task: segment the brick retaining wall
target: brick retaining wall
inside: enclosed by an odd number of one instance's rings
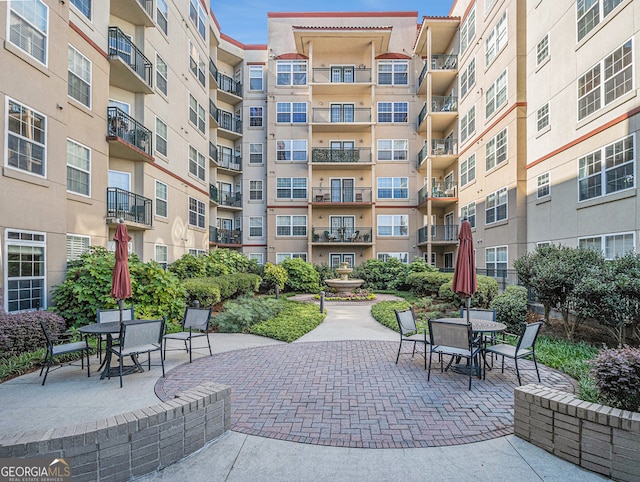
[[[640,413],[625,411],[606,406],[583,401],[568,393],[534,384],[515,388],[514,413],[514,434],[521,438],[579,466],[617,480],[628,481],[640,481]]]
[[[149,473],[167,466],[200,449],[207,443],[230,429],[230,387],[213,383],[206,383],[185,392],[170,401],[113,417],[79,425],[11,435],[0,435],[0,458],[63,458],[70,464],[74,481],[95,481],[104,480],[123,481]]]

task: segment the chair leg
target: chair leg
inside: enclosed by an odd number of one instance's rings
[[[428,382],[430,379],[430,373],[432,361],[432,357],[433,351],[430,350],[429,356],[428,373]]]
[[[45,373],[42,384],[42,386],[45,384],[51,364],[52,364],[53,356],[52,354],[48,352],[49,353],[46,370]],[[42,373],[42,369],[41,370],[41,375]],[[44,368],[44,364],[43,366],[42,368]]]
[[[206,337],[210,354],[211,357],[212,355],[212,349],[211,347],[209,338],[208,333],[206,333]],[[425,362],[426,364],[426,360],[425,358]]]
[[[90,364],[89,360],[90,356],[90,350],[88,346],[87,347],[86,351],[87,363],[87,369],[88,377],[90,377]],[[84,353],[83,351],[83,355],[84,357]]]
[[[516,357],[514,358],[515,364],[515,365],[518,381],[519,386],[521,386],[521,378],[519,372],[518,362],[518,358]]]
[[[401,354],[402,340],[401,338],[399,347],[396,360],[396,364],[398,363],[400,352]]]
[[[533,354],[533,359],[537,375],[538,381],[540,384],[541,382],[540,376],[539,372],[536,357],[534,352]]]
[[[425,371],[427,368],[427,345],[425,342],[424,347],[424,359]]]
[[[120,384],[120,388],[124,387],[123,386],[123,378],[122,380],[123,374],[123,358],[122,354],[120,354],[119,359],[119,372]]]
[[[161,359],[162,375],[164,379],[165,375],[164,360],[163,361],[162,356],[160,357]],[[150,354],[149,355],[150,357]]]
[[[192,338],[190,335],[189,340],[189,345],[188,349],[189,355],[189,362],[192,363]],[[186,339],[185,341],[185,347],[186,345]]]

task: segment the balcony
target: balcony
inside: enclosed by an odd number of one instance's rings
[[[218,135],[231,140],[239,140],[242,136],[242,121],[232,113],[216,108],[215,113],[215,119],[218,125]]]
[[[231,171],[230,174],[236,174],[242,171],[242,162],[241,164],[242,157],[239,155],[234,156],[229,154],[225,154],[224,149],[222,155],[219,155],[216,163],[218,168],[226,170]]]
[[[115,16],[123,19],[135,25],[142,25],[146,27],[154,27],[153,14],[153,0],[111,0],[110,5],[110,13]]]
[[[107,190],[107,213],[106,211],[107,224],[117,224],[121,218],[129,226],[140,229],[148,229],[152,227],[152,200],[136,194],[117,188],[108,187]]]
[[[109,156],[136,161],[153,161],[152,154],[152,132],[143,125],[134,119],[117,107],[108,107],[107,112],[107,140],[109,143]]]
[[[229,104],[234,105],[242,100],[242,86],[241,82],[237,81],[230,77],[219,72],[218,71],[216,80],[218,84],[218,99]]]
[[[215,244],[237,246],[241,246],[242,242],[242,231],[238,229],[235,230],[231,229],[226,229],[209,226],[209,242]]]
[[[217,89],[218,87],[217,83],[218,75],[219,71],[216,65],[212,59],[209,59],[209,63],[210,85],[210,89]]]
[[[360,167],[364,164],[370,164],[372,161],[371,152],[371,148],[334,149],[330,148],[313,147],[311,159],[315,167],[323,167],[318,164],[322,164],[327,168],[333,169],[338,168],[349,167],[356,168]]]
[[[338,130],[342,132],[352,132],[370,129],[372,122],[372,108],[354,108],[350,105],[343,105],[338,108],[312,108],[312,122],[314,125],[314,131],[325,132],[332,132]]]
[[[152,64],[136,46],[127,35],[126,35],[117,27],[108,27],[108,54],[110,62],[110,85],[121,88],[130,92],[150,94],[154,92],[152,88]]]
[[[457,244],[458,240],[458,225],[432,225],[430,226],[424,226],[418,230],[418,244],[434,243],[441,244]]]
[[[242,208],[242,196],[241,192],[234,193],[223,191],[219,191],[219,205],[222,206],[236,208]]]
[[[215,185],[211,184],[209,186],[209,198],[212,203],[217,204],[219,203],[219,191],[218,189]]]
[[[336,66],[328,68],[312,68],[312,85],[314,94],[327,94],[338,93],[342,95],[351,95],[364,94],[373,85],[372,80],[372,69],[363,67],[343,66]]]
[[[431,101],[431,110],[428,114],[432,116],[431,127],[432,132],[442,132],[446,130],[450,124],[457,119],[457,96],[451,95],[449,96],[432,96]]]
[[[420,189],[418,193],[418,204],[421,204],[429,200],[436,204],[441,205],[448,204],[453,201],[457,201],[457,184],[453,181],[446,181],[444,182],[438,182],[431,185],[432,186],[427,185]]]
[[[340,243],[359,244],[370,245],[372,242],[372,227],[344,227],[340,228],[324,227],[314,227],[312,228],[311,239],[312,243],[317,244],[324,244],[328,243],[333,244]]]
[[[432,169],[438,170],[442,170],[449,166],[457,158],[458,150],[458,144],[457,139],[445,138],[447,139],[431,139],[431,144],[425,143],[418,156],[417,161],[417,167],[420,168],[428,156],[432,158]]]
[[[327,204],[333,207],[337,204],[370,204],[372,201],[372,187],[356,188],[335,188],[333,189],[329,187],[312,187],[312,203],[317,204]]]
[[[426,94],[427,84],[426,80],[428,72],[432,74],[431,93],[440,93],[445,91],[455,79],[458,71],[458,56],[454,54],[435,54],[431,56],[431,61],[425,61],[423,68],[419,76],[418,83],[418,94]]]

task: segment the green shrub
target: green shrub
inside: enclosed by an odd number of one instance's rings
[[[186,254],[174,262],[170,264],[168,270],[172,272],[180,279],[212,277],[240,272],[245,273],[259,274],[262,270],[255,260],[250,260],[243,254],[237,251],[223,248],[219,248],[210,251],[205,254],[197,256]]]
[[[640,412],[640,349],[626,346],[620,349],[607,349],[600,352],[591,362],[591,373],[599,390],[607,404],[615,408],[636,412]]]
[[[285,259],[280,265],[287,271],[288,277],[285,287],[288,291],[292,291],[300,293],[316,293],[320,291],[318,272],[314,268],[312,264],[306,262],[300,258]]]
[[[36,351],[45,347],[46,341],[39,320],[43,320],[45,322],[49,332],[54,339],[60,334],[64,332],[67,327],[64,319],[60,316],[54,313],[45,311],[34,311],[15,313],[6,313],[0,310],[0,358],[5,358],[13,356],[18,356],[24,353]]]
[[[496,309],[496,321],[503,323],[507,326],[507,331],[511,333],[520,333],[522,323],[526,322],[528,312],[527,299],[527,288],[520,286],[510,285],[501,293],[496,296],[491,303],[490,307]]]
[[[350,277],[364,280],[362,287],[371,290],[402,290],[406,288],[405,280],[409,271],[409,266],[394,258],[391,258],[386,261],[375,259],[370,259],[356,267]]]
[[[211,307],[220,302],[221,300],[221,295],[219,286],[211,282],[211,278],[193,278],[184,280],[183,284],[186,290],[186,297],[188,305],[192,305],[197,301],[202,308]]]
[[[490,306],[491,302],[498,292],[498,284],[493,278],[485,276],[477,276],[477,283],[478,289],[471,299],[471,307],[486,308]],[[438,292],[438,297],[441,299],[459,306],[464,305],[464,300],[452,291],[452,280],[450,280],[441,286]]]
[[[320,313],[317,305],[286,300],[282,300],[282,309],[276,316],[268,320],[254,325],[250,328],[250,332],[257,335],[264,336],[283,341],[290,342],[294,341],[315,328],[324,320],[326,314]]]
[[[206,270],[201,256],[195,256],[191,254],[186,254],[169,265],[168,270],[176,275],[181,280],[196,278],[202,278],[206,277]]]
[[[319,265],[314,265],[314,269],[318,272],[319,278],[320,283],[322,283],[327,279],[331,279],[340,278],[334,268],[330,267],[327,263]]]
[[[246,273],[236,273],[231,275],[223,275],[214,277],[200,278],[196,278],[184,281],[183,283],[187,291],[187,297],[189,304],[193,304],[197,300],[202,307],[209,307],[215,305],[216,303],[247,294],[253,294],[258,291],[262,279],[258,275]]]
[[[439,296],[440,287],[452,279],[452,273],[444,273],[437,271],[427,271],[425,272],[416,272],[408,274],[406,278],[406,283],[413,294],[417,296]]]
[[[397,300],[395,301],[382,301],[371,306],[371,313],[373,318],[383,325],[396,331],[399,331],[399,329],[394,310],[404,310],[412,306],[406,301]]]
[[[215,316],[212,320],[212,326],[218,327],[219,331],[225,333],[248,333],[251,326],[269,319],[275,316],[282,309],[281,302],[272,298],[260,297],[256,298],[248,295],[244,295],[236,300],[232,300],[225,303],[224,311]]]
[[[288,279],[288,275],[287,271],[283,266],[277,265],[268,262],[264,265],[263,274],[263,278],[265,285],[269,288],[273,289],[278,285],[279,290],[283,290]]]

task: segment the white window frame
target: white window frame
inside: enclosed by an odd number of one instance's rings
[[[7,19],[7,40],[39,63],[48,66],[48,50],[49,8],[42,0],[32,0],[35,7],[44,7],[44,15],[40,14],[34,10],[29,12],[29,2],[10,0],[9,5]],[[43,36],[44,44],[41,53],[41,58],[34,54],[33,50],[37,47],[36,43],[31,40],[38,35]],[[15,31],[20,37],[15,39],[13,26],[17,26],[22,27]],[[12,23],[11,18],[15,17],[16,21]],[[31,47],[30,51],[27,49],[29,44]],[[25,33],[30,34],[26,37]],[[21,10],[19,6],[23,7]]]
[[[280,264],[283,261],[287,259],[293,259],[298,258],[303,259],[306,263],[307,259],[307,253],[305,252],[291,252],[289,253],[276,253],[276,264]]]
[[[472,42],[475,37],[476,30],[475,17],[475,3],[460,28],[460,55],[462,55],[472,43]]]
[[[92,63],[89,58],[84,55],[77,49],[73,45],[69,44],[68,49],[68,56],[73,58],[68,59],[68,65],[73,63],[73,67],[68,69],[68,96],[90,109],[92,104]],[[80,98],[72,94],[72,79],[84,86],[87,90],[87,101],[86,103]],[[78,67],[76,64],[77,59],[81,61],[86,65],[80,67],[78,72]]]
[[[202,39],[206,40],[206,15],[204,9],[198,0],[190,0],[190,10],[189,15],[192,21],[196,27]]]
[[[47,252],[46,233],[10,229],[6,228],[5,232],[4,277],[4,312],[16,312],[47,308],[47,281],[46,277],[47,269]],[[41,300],[30,303],[28,307],[20,309],[10,309],[10,290],[16,291],[18,295],[18,301],[22,301],[19,295],[29,290],[40,291],[40,297],[30,299]],[[31,276],[21,276],[10,277],[9,273],[13,271],[9,267],[9,252],[13,253],[16,247],[20,255],[26,254],[25,260],[19,259],[20,266],[16,271],[22,275],[24,274],[29,264],[33,265]],[[40,250],[43,259],[37,263],[33,262],[33,257],[28,253],[30,249],[34,255]],[[39,286],[27,288],[22,285],[26,281],[39,281]],[[9,285],[17,282],[20,286],[14,288]],[[41,275],[35,275],[37,271]]]
[[[263,253],[248,253],[247,256],[249,260],[254,260],[256,261],[258,265],[264,265],[264,257]]]
[[[493,29],[489,32],[485,42],[485,66],[488,67],[504,48],[507,43],[507,33],[508,29],[507,20],[507,12],[506,9],[497,21]]]
[[[473,105],[467,112],[463,117],[460,122],[460,142],[463,143],[475,133],[476,124],[475,119],[475,105]]]
[[[541,199],[541,198],[550,196],[551,192],[550,191],[551,184],[550,179],[550,171],[541,174],[537,176],[537,199]]]
[[[494,224],[508,219],[508,187],[504,187],[487,195],[485,199],[485,225]],[[502,205],[504,208],[504,213],[500,213]],[[489,214],[493,213],[492,219],[490,221]]]
[[[409,222],[409,216],[405,214],[399,215],[377,215],[377,237],[404,237],[408,236]]]
[[[409,177],[377,177],[377,199],[409,199]],[[381,195],[381,191],[390,191],[390,196],[385,196]]]
[[[276,237],[307,237],[307,215],[276,215]]]
[[[473,153],[466,159],[460,163],[460,171],[459,175],[460,183],[460,187],[466,186],[468,184],[476,180],[476,155],[477,154]]]
[[[263,164],[264,152],[263,143],[249,143],[249,163],[254,165]]]
[[[206,181],[206,165],[205,156],[201,153],[193,146],[189,145],[188,149],[189,151],[188,155],[189,163],[189,173],[202,181]]]
[[[168,218],[168,185],[161,181],[155,179],[155,187],[154,191],[155,197],[155,216],[164,218]],[[161,211],[164,210],[164,213]]]
[[[408,85],[408,76],[409,64],[408,60],[386,60],[378,60],[378,85],[387,85],[391,86],[402,85]],[[383,81],[384,79],[380,76],[389,76],[389,81]]]
[[[508,246],[495,246],[497,247],[485,248],[485,267],[487,276],[502,277],[505,275],[508,268]],[[505,272],[502,275],[501,272]]]
[[[540,107],[536,112],[536,129],[538,133],[550,129],[550,105],[548,101],[547,103]]]
[[[377,139],[377,161],[404,161],[408,160],[408,139]]]
[[[264,112],[264,108],[261,106],[250,106],[249,109],[249,127],[263,127]]]
[[[476,213],[476,201],[473,201],[461,207],[460,212],[460,218],[461,220],[466,217],[470,224],[472,229],[476,227],[476,222],[477,218]]]
[[[472,57],[467,66],[463,72],[460,77],[460,96],[461,100],[470,90],[475,83],[476,78],[475,71],[475,57]]]
[[[405,264],[409,264],[409,252],[379,252],[377,255],[377,259],[384,262],[388,261],[390,259],[396,259]]]
[[[46,178],[47,172],[47,116],[37,111],[22,103],[7,96],[5,104],[5,110],[6,114],[5,121],[5,167],[17,170],[32,175]],[[10,122],[9,120],[11,113],[9,105],[12,104],[24,111],[29,111],[24,115],[28,119],[33,119],[39,117],[42,123],[42,136],[44,143],[39,142],[13,131],[9,130]],[[26,169],[20,166],[21,162],[19,160],[17,165],[10,164],[11,156],[9,155],[10,143],[10,138],[14,138],[19,143],[17,153],[21,153],[20,144],[24,147],[30,146],[29,151],[42,150],[42,159],[34,159],[32,155],[25,161],[32,169]],[[31,122],[25,129],[21,129],[21,132],[25,131],[32,132],[37,129]],[[39,165],[42,167],[37,171],[33,169]],[[24,157],[27,157],[25,153]]]
[[[485,143],[485,168],[487,172],[499,166],[508,160],[508,127],[506,127]]]
[[[290,86],[307,85],[307,67],[308,63],[307,60],[299,60],[278,60],[276,68],[276,86]]]
[[[301,162],[306,162],[308,157],[308,146],[307,139],[283,139],[276,141],[276,161]]]
[[[167,269],[168,263],[168,246],[163,244],[154,244],[154,261],[160,264],[164,268],[162,269]]]
[[[605,9],[606,4],[605,0],[596,0],[589,4],[588,5],[589,0],[578,0],[576,3],[576,28],[577,40],[579,42],[611,13],[619,4],[623,3],[623,0],[614,0],[614,2],[608,2],[611,4],[615,2],[607,12]]]
[[[168,127],[166,123],[156,116],[155,119],[155,127],[156,125],[155,133],[156,137],[155,144],[155,151],[166,157],[168,154]],[[164,133],[162,132],[164,129]]]
[[[204,62],[201,58],[200,52],[197,47],[193,42],[189,41],[189,68],[191,72],[203,87],[206,85],[206,67]]]
[[[377,122],[386,124],[395,123],[408,123],[408,102],[392,102],[386,101],[377,103]],[[388,116],[389,116],[389,120],[383,120]]]
[[[307,102],[277,102],[276,107],[277,112],[276,115],[276,123],[285,124],[294,124],[307,123]],[[304,110],[299,109],[304,105]]]
[[[166,0],[156,0],[156,22],[161,31],[166,35],[168,35],[168,5]]]
[[[622,233],[605,234],[601,235],[578,238],[578,247],[586,249],[593,249],[602,253],[606,260],[613,260],[618,256],[622,256],[630,252],[635,252],[635,232],[620,232]],[[630,240],[631,244],[630,248],[626,250],[622,249],[615,249],[615,244],[616,240],[626,243]],[[614,243],[614,250],[609,245],[610,241]],[[618,238],[624,238],[621,240]]]
[[[263,216],[249,216],[249,237],[264,237],[264,220]]]
[[[92,0],[71,0],[70,4],[82,15],[86,17],[90,22],[92,19],[92,11],[93,13],[92,4]]]
[[[550,56],[550,36],[548,32],[536,45],[536,65],[540,66],[544,63],[549,60]]]
[[[505,69],[487,89],[485,96],[485,117],[489,118],[505,104],[508,96],[507,69]]]
[[[198,228],[205,229],[206,225],[206,205],[202,202],[196,198],[189,196],[188,199],[188,224]]]
[[[281,200],[296,200],[307,199],[308,195],[308,179],[305,177],[278,177],[276,180],[276,199]],[[288,191],[288,195],[284,192]]]
[[[249,90],[257,92],[259,91],[263,91],[264,76],[263,69],[263,65],[249,65]],[[259,83],[259,88],[255,88],[258,87],[256,83]]]
[[[167,95],[168,93],[168,68],[167,64],[160,56],[156,51],[156,85],[159,90],[162,94]]]
[[[91,243],[91,237],[89,236],[77,234],[67,233],[66,238],[66,259],[67,263],[71,261],[79,259],[80,255],[89,250]]]
[[[263,180],[249,180],[249,201],[263,201]]]
[[[71,192],[78,195],[86,197],[91,197],[91,156],[92,152],[90,148],[72,139],[67,138],[67,192]],[[71,189],[69,181],[70,171],[79,173],[86,177],[86,192],[83,192]],[[74,145],[81,152],[86,152],[86,157],[75,156],[70,149],[70,144]],[[71,161],[73,158],[78,159],[80,163]],[[84,166],[78,165],[80,164],[84,164]]]
[[[205,133],[206,129],[206,125],[205,110],[202,106],[192,94],[189,94],[189,122],[195,127],[203,134]],[[195,106],[193,105],[195,102]]]

